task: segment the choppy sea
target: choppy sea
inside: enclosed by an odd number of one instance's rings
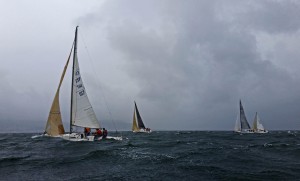
[[[300,131],[273,131],[267,134],[239,134],[227,131],[155,131],[150,134],[138,134],[130,132],[118,132],[118,136],[122,135],[123,141],[111,140],[104,140],[97,142],[71,142],[59,138],[35,137],[33,133],[19,134],[0,134],[0,180],[300,180]],[[116,133],[108,133],[112,136],[116,136]]]

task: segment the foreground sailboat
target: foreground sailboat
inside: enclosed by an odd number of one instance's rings
[[[253,124],[253,129],[254,133],[268,133],[267,129],[266,131],[265,129],[261,122],[259,117],[258,116],[257,111],[256,113]]]
[[[133,122],[132,129],[133,132],[144,133],[150,133],[152,132],[150,128],[146,128],[143,122],[137,107],[136,102],[134,102],[135,106],[134,107]]]
[[[243,106],[242,105],[242,104],[240,99],[239,106],[240,108],[237,118],[235,125],[235,127],[234,131],[240,133],[253,133],[253,130],[251,129],[246,117]]]
[[[61,137],[64,139],[72,141],[93,141],[96,139],[94,135],[90,135],[81,133],[76,128],[83,130],[85,128],[90,128],[99,129],[101,128],[94,111],[92,106],[88,98],[86,90],[84,86],[82,78],[80,72],[77,54],[77,39],[78,25],[76,28],[74,42],[69,56],[61,77],[60,82],[53,101],[50,111],[45,130],[44,134],[47,136],[56,137]],[[60,88],[64,78],[70,59],[72,52],[73,49],[73,59],[72,76],[71,93],[70,116],[70,132],[66,134],[62,122],[59,100],[59,96]]]

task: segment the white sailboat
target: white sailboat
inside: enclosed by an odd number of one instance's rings
[[[44,134],[48,136],[55,137],[61,137],[64,139],[72,141],[94,141],[95,137],[96,136],[83,134],[82,133],[73,131],[73,128],[77,128],[82,130],[85,128],[92,128],[99,129],[101,128],[99,122],[96,117],[95,113],[91,104],[88,98],[86,90],[80,72],[77,54],[77,41],[78,25],[76,28],[74,42],[69,56],[61,77],[60,82],[53,101],[49,114]],[[59,100],[59,96],[60,88],[64,78],[70,59],[72,52],[73,49],[73,59],[72,76],[71,93],[70,116],[70,132],[66,134],[62,122]]]
[[[251,129],[246,117],[243,106],[242,107],[241,99],[239,103],[239,109],[240,107],[239,111],[235,125],[235,127],[234,131],[240,133],[253,133],[253,130]]]
[[[150,128],[146,128],[143,122],[137,107],[136,102],[134,102],[134,111],[133,118],[132,131],[136,133],[150,133],[152,132]]]
[[[268,132],[264,127],[261,122],[260,118],[258,116],[257,111],[256,113],[253,124],[253,129],[254,133],[268,133]]]

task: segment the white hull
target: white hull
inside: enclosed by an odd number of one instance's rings
[[[259,134],[264,134],[269,132],[266,130],[256,130],[258,131],[250,130],[244,130],[242,131],[236,131],[234,132],[241,133],[250,134],[248,133],[253,134],[251,133],[256,134],[256,133]]]
[[[69,134],[65,134],[61,135],[61,139],[62,138],[69,141],[94,141],[95,136],[88,136],[84,137],[84,135],[79,133],[73,133]]]
[[[258,130],[253,132],[255,133],[264,134],[269,132],[266,130]]]
[[[149,130],[141,129],[137,131],[132,131],[135,133],[151,133],[152,131],[153,130]]]
[[[73,133],[69,134],[65,134],[56,136],[51,136],[47,134],[37,135],[31,137],[32,139],[44,136],[48,137],[63,138],[64,140],[73,141],[99,141],[103,139],[102,137],[91,136],[87,136],[85,139],[82,135],[81,137],[82,134],[78,133]],[[104,139],[110,139],[120,141],[121,141],[124,139],[121,137],[108,136]]]
[[[243,130],[241,131],[234,131],[238,133],[243,133],[247,134],[251,133],[249,134],[254,133],[252,130]]]
[[[61,138],[61,135],[53,136],[47,134],[43,134],[39,136],[53,137],[56,138]],[[36,134],[36,136],[37,136],[37,135]]]

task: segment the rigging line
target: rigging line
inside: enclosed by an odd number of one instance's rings
[[[115,123],[111,112],[108,105],[106,98],[104,94],[103,88],[102,87],[98,81],[96,81],[97,86],[100,88],[100,92],[103,94],[101,94],[103,98],[106,108],[109,114],[109,116],[111,120],[116,131],[117,134],[118,132],[118,131]],[[86,45],[84,37],[81,33],[82,32],[79,32],[81,37],[82,37],[83,43],[85,47],[85,49],[87,53],[89,58],[92,65],[92,69],[97,78],[99,77],[94,68],[95,67],[94,64],[93,60],[90,54]],[[122,133],[121,134],[122,136]]]

